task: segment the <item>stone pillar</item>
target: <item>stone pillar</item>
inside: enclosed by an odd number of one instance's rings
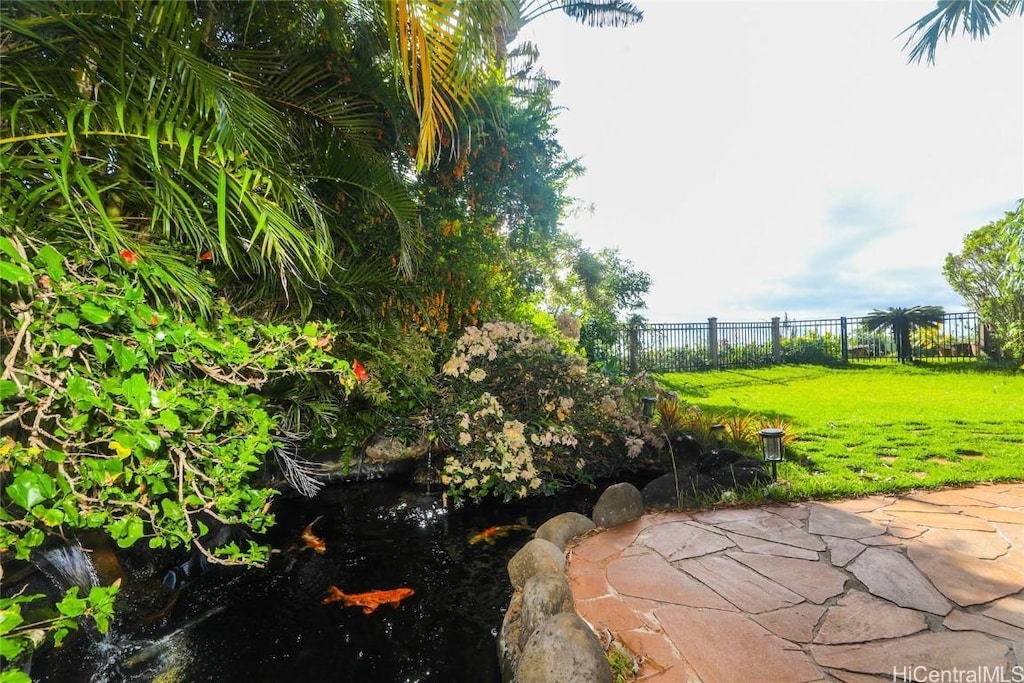
[[[718,369],[719,365],[718,330],[716,317],[708,317],[708,350],[710,363],[713,368]]]
[[[630,324],[628,331],[628,366],[631,375],[636,375],[638,371],[639,338],[639,330],[635,324]]]

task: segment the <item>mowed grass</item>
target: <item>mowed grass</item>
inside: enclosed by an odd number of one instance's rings
[[[788,421],[798,436],[786,449],[786,461],[778,467],[779,484],[768,493],[772,498],[787,499],[825,498],[921,488],[1024,479],[1024,373],[985,371],[981,366],[858,364],[846,367],[788,366],[743,370],[658,375],[657,380],[666,388],[678,392],[680,399],[714,415],[756,413]]]

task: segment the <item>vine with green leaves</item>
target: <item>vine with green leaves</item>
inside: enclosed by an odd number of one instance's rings
[[[149,264],[127,250],[111,260],[76,253],[67,258],[50,245],[0,238],[0,294],[4,303],[0,323],[3,352],[0,379],[0,484],[4,494],[0,508],[0,554],[6,559],[29,560],[51,535],[70,541],[80,529],[101,529],[123,548],[143,541],[153,548],[193,547],[213,562],[261,565],[269,553],[257,536],[273,523],[267,473],[280,437],[276,416],[282,412],[268,397],[287,393],[288,384],[317,382],[334,385],[339,402],[366,376],[364,369],[333,351],[339,331],[332,322],[264,323],[235,314],[224,300],[208,322],[188,320],[179,310],[148,305],[140,279]],[[0,609],[0,626],[17,621],[19,600]]]

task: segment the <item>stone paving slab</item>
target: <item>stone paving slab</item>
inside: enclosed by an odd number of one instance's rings
[[[567,574],[578,612],[598,633],[610,634],[639,656],[641,682],[650,683],[817,682],[860,683],[907,680],[969,680],[963,676],[1005,675],[1006,680],[1024,680],[1024,483],[1009,483],[830,502],[649,514],[634,522],[587,536],[568,548]]]
[[[815,628],[828,608],[823,606],[806,603],[802,603],[796,606],[752,616],[754,620],[779,637],[797,643],[808,643],[814,638]]]

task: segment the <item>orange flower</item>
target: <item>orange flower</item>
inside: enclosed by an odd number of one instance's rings
[[[120,250],[120,256],[130,265],[134,265],[137,261],[137,255],[133,251],[126,249]]]
[[[360,364],[358,360],[354,360],[352,366],[353,373],[355,374],[356,378],[359,382],[366,382],[370,379],[369,375],[364,367]]]
[[[208,262],[213,260],[213,256],[212,251],[206,250],[199,256],[199,260],[204,262]]]

